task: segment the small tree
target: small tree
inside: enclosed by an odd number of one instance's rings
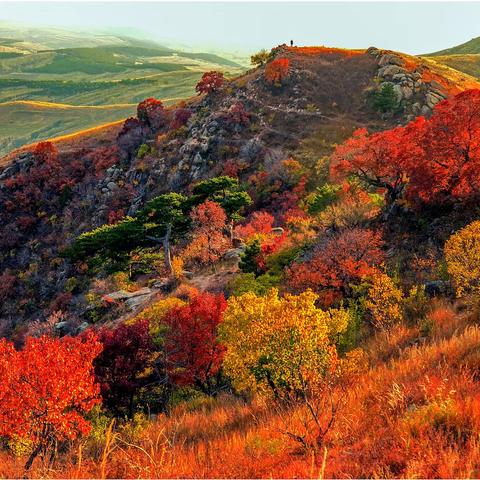
[[[480,221],[474,221],[451,236],[447,241],[444,249],[448,272],[453,280],[456,290],[457,297],[461,297],[468,293],[477,294],[480,292]]]
[[[268,62],[271,59],[272,55],[271,53],[264,49],[261,49],[260,51],[250,57],[251,63],[252,65],[257,66],[262,66]]]
[[[197,387],[204,393],[212,394],[219,385],[219,375],[225,347],[219,344],[217,337],[217,328],[223,320],[223,315],[226,308],[226,302],[222,294],[201,293],[195,296],[188,305],[173,308],[165,315],[164,322],[167,328],[165,335],[163,370],[167,373],[169,383],[180,386],[191,385]]]
[[[150,336],[148,320],[139,320],[131,325],[123,323],[113,329],[104,326],[99,332],[99,339],[103,347],[103,351],[94,362],[96,378],[100,385],[104,405],[117,415],[126,415],[132,417],[134,408],[134,399],[140,388],[149,382],[149,376],[142,375],[152,364],[152,357],[154,346]]]
[[[381,86],[374,94],[373,99],[373,105],[376,110],[382,113],[394,112],[398,108],[399,104],[397,95],[394,89],[393,83],[388,82],[384,82]]]
[[[286,58],[278,58],[268,63],[265,67],[264,76],[266,81],[270,84],[280,88],[289,74],[289,60]]]
[[[371,287],[369,288],[365,305],[371,321],[374,327],[380,330],[387,330],[402,320],[402,306],[403,294],[401,290],[396,287],[392,279],[387,275],[381,272],[376,272],[372,275],[371,282]]]
[[[217,261],[226,251],[230,244],[229,240],[223,235],[226,228],[226,222],[227,218],[225,212],[219,204],[210,200],[207,200],[198,206],[193,208],[190,214],[193,226],[193,237],[191,242],[187,247],[183,254],[186,259],[197,261],[198,263],[207,264]]]
[[[25,472],[29,470],[36,458],[40,455],[45,466],[51,465],[55,458],[58,442],[71,440],[89,433],[91,424],[83,417],[99,402],[99,390],[94,381],[92,361],[101,352],[101,345],[91,333],[79,338],[65,337],[61,339],[44,336],[37,338],[28,338],[23,350],[15,350],[13,344],[4,339],[0,340],[0,435],[10,438],[28,439],[33,447],[25,465]]]
[[[308,413],[309,420],[304,435],[286,429],[285,433],[305,446],[317,449],[335,419],[336,406],[328,411],[321,408],[329,397],[332,375],[337,370],[338,360],[335,344],[339,337],[347,328],[349,316],[345,310],[321,310],[314,305],[318,297],[310,290],[297,296],[289,295],[279,299],[278,290],[272,289],[265,297],[259,297],[251,291],[239,297],[230,297],[223,323],[220,327],[221,337],[226,347],[224,369],[238,390],[259,392],[269,396],[286,415],[293,413],[292,407],[303,406]]]
[[[216,71],[211,71],[203,74],[201,80],[196,86],[196,91],[200,93],[204,93],[209,94],[216,92],[222,87],[225,81],[223,73]]]
[[[168,118],[167,112],[163,105],[163,103],[159,100],[151,97],[146,99],[137,105],[137,118],[146,125],[155,129],[159,129],[167,124]]]

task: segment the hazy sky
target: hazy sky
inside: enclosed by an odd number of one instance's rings
[[[268,48],[293,39],[297,45],[325,45],[352,48],[374,46],[402,51],[415,54],[440,50],[469,40],[480,35],[480,3],[401,2],[397,3],[356,2],[352,3],[301,3],[297,2],[267,3],[190,3],[134,2],[56,3],[52,2],[12,3],[0,1],[0,19],[26,22],[37,25],[92,27],[132,28],[143,31],[153,39],[163,39],[198,46],[216,45],[221,48],[234,48],[249,51],[263,47]]]

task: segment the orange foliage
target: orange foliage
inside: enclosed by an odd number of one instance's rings
[[[304,55],[310,55],[335,54],[340,54],[347,57],[361,55],[365,53],[365,50],[359,49],[346,49],[330,47],[318,46],[311,46],[307,47],[286,47],[287,51],[297,54]]]
[[[3,338],[0,342],[0,377],[2,381],[0,387],[0,435],[11,439],[18,438],[29,439],[32,443],[32,452],[25,468],[40,454],[44,456],[58,441],[72,439],[89,433],[91,424],[83,417],[99,402],[99,388],[94,381],[92,361],[101,352],[101,345],[91,333],[81,338],[64,337],[60,340],[44,336],[37,339],[30,337],[22,350],[15,350],[14,345]]]
[[[480,429],[480,384],[475,380],[480,362],[477,351],[480,340],[480,328],[459,317],[455,334],[440,327],[437,339],[430,339],[412,348],[412,339],[418,338],[418,329],[400,326],[371,340],[364,349],[370,355],[370,366],[347,391],[345,404],[317,456],[303,453],[280,432],[285,428],[285,415],[258,399],[249,402],[223,395],[214,400],[206,400],[195,408],[190,404],[179,406],[168,415],[159,415],[129,446],[124,443],[121,430],[113,436],[102,466],[102,458],[83,454],[83,460],[75,448],[65,455],[55,470],[49,473],[50,478],[103,478],[136,478],[370,478],[473,478],[480,467],[480,446],[477,440]],[[18,460],[5,452],[0,452],[0,477],[20,478],[23,472]],[[302,406],[289,411],[289,424],[301,426]],[[30,474],[40,477],[41,469],[34,468]],[[381,353],[386,342],[390,356]],[[337,394],[345,391],[339,384]]]
[[[326,238],[321,242],[304,262],[293,264],[287,272],[287,280],[289,287],[295,291],[299,291],[310,288],[321,294],[325,305],[331,303],[332,299],[348,292],[350,284],[358,282],[364,277],[376,273],[376,267],[383,259],[381,248],[382,243],[380,235],[371,231],[358,228],[352,228]]]
[[[290,63],[287,58],[279,58],[270,62],[265,66],[264,75],[266,81],[271,84],[277,86],[281,86],[283,81],[288,77],[289,71],[289,67]]]

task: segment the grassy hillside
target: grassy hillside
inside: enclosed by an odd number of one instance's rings
[[[426,55],[427,58],[429,58],[439,64],[445,65],[452,68],[476,77],[480,77],[480,36],[460,45]]]
[[[480,54],[453,54],[451,55],[443,55],[426,57],[432,60],[439,64],[445,65],[449,67],[468,74],[476,77],[480,77]]]
[[[480,53],[480,37],[476,37],[462,44],[446,49],[432,53],[428,54],[428,56],[440,56],[462,54],[475,54]]]
[[[1,126],[0,143],[0,155],[4,155],[13,149],[28,143],[77,131],[90,126],[122,119],[134,113],[136,105],[128,104],[96,107],[92,106],[76,106],[57,104],[20,101],[15,102],[7,102],[0,104],[0,122]]]
[[[70,32],[54,29],[49,30],[21,27],[14,29],[8,24],[0,23],[0,156],[26,143],[93,127],[102,123],[116,121],[134,112],[133,105],[148,97],[160,98],[167,104],[195,94],[195,86],[204,71],[220,70],[229,75],[238,75],[245,68],[234,61],[212,53],[185,52],[162,46],[154,42],[122,36],[80,32]],[[106,108],[88,108],[76,109],[75,106],[102,106]],[[41,105],[28,102],[49,102],[49,105]],[[66,104],[57,108],[53,103]]]

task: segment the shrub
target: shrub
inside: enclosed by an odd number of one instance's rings
[[[270,62],[265,66],[264,75],[266,82],[276,87],[280,87],[288,76],[289,74],[289,66],[290,64],[288,58],[279,58]]]
[[[381,272],[377,272],[372,275],[371,282],[371,286],[368,291],[365,306],[370,318],[370,320],[374,327],[380,330],[388,330],[396,324],[400,322],[402,318],[401,306],[403,297],[402,291],[395,286],[393,280],[387,275]]]
[[[448,272],[450,275],[455,285],[457,297],[461,297],[468,293],[477,294],[480,292],[480,221],[475,221],[453,234],[447,241],[444,249]]]
[[[211,71],[203,74],[201,80],[196,86],[196,91],[200,93],[204,93],[209,94],[213,93],[219,90],[223,85],[225,81],[223,73],[216,71]]]
[[[398,98],[392,83],[388,82],[384,82],[380,87],[373,95],[373,107],[378,111],[382,113],[394,112],[398,109],[399,105]]]

